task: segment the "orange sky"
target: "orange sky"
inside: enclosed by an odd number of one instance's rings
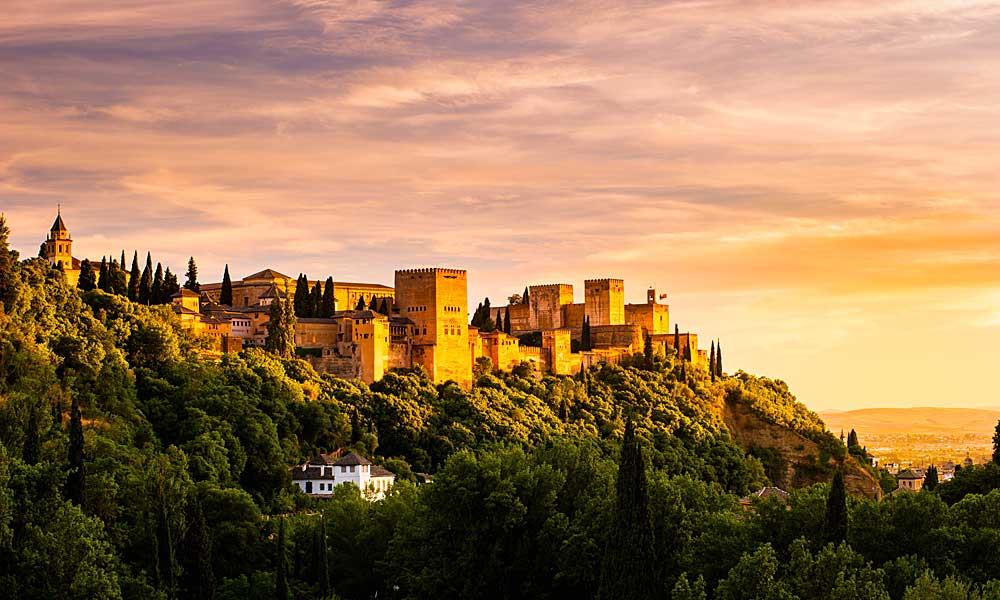
[[[812,409],[876,406],[1000,406],[992,371],[1000,361],[1000,202],[1000,2],[966,0],[857,1],[853,0],[497,3],[303,0],[117,0],[7,0],[0,24],[0,204],[12,227],[14,247],[33,255],[61,202],[80,257],[148,249],[178,270],[193,253],[206,280],[217,280],[227,261],[237,277],[269,265],[285,273],[391,283],[394,267],[437,265],[469,268],[471,304],[488,294],[496,301],[530,283],[567,282],[581,288],[585,277],[623,277],[629,299],[641,302],[650,283],[666,293],[679,326],[723,341],[727,366],[783,378]]]

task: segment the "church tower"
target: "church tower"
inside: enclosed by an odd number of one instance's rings
[[[61,209],[60,209],[44,244],[44,256],[53,265],[61,265],[64,270],[71,270],[74,268],[72,256],[72,239],[67,227],[61,217]]]

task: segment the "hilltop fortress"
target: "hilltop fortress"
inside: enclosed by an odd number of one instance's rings
[[[472,385],[474,364],[485,356],[495,367],[507,371],[526,361],[542,372],[569,375],[600,362],[616,363],[624,357],[643,352],[647,337],[656,351],[677,345],[685,354],[689,347],[693,363],[707,363],[707,352],[698,348],[697,334],[671,331],[668,305],[659,303],[654,289],[648,289],[645,304],[626,304],[623,279],[591,279],[584,281],[584,302],[575,304],[572,284],[529,285],[527,302],[491,308],[490,316],[506,315],[510,331],[483,331],[470,325],[466,270],[439,268],[396,270],[393,286],[334,281],[334,311],[331,317],[298,319],[295,331],[297,353],[319,371],[370,383],[379,380],[389,369],[422,366],[436,383],[452,380],[467,388]],[[184,327],[217,340],[219,351],[230,352],[265,343],[271,303],[278,298],[292,302],[297,280],[269,268],[232,282],[232,304],[220,305],[222,283],[201,284],[199,294],[183,288],[173,296],[173,309]],[[67,281],[74,286],[79,278],[81,261],[72,256],[72,239],[60,213],[42,247],[42,255],[65,272]],[[574,347],[587,328],[590,346],[585,351]],[[541,346],[523,344],[519,336],[541,337]],[[386,310],[357,310],[360,301]]]

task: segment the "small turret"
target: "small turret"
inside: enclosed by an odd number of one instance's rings
[[[46,239],[44,246],[44,257],[49,260],[50,264],[61,266],[66,269],[74,269],[72,255],[72,239],[70,233],[61,216],[61,206],[57,211],[57,216]]]

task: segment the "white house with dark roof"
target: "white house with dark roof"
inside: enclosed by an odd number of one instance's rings
[[[331,495],[335,486],[349,483],[354,484],[370,502],[383,499],[395,480],[395,475],[391,472],[373,464],[368,460],[353,452],[334,460],[331,455],[318,455],[306,463],[292,468],[292,480],[304,493],[319,497]]]

